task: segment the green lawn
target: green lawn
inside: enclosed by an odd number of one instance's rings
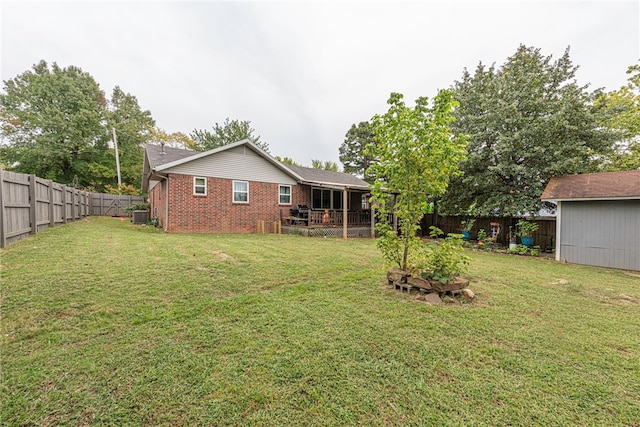
[[[171,235],[116,219],[95,217],[47,230],[1,250],[2,425],[500,425],[640,425],[640,274],[559,263],[549,260],[474,252],[469,275],[477,299],[473,303],[430,306],[386,288],[385,267],[372,241],[311,238],[283,235]]]

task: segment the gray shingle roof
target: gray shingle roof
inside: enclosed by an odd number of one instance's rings
[[[368,183],[348,173],[336,172],[297,166],[284,165],[272,158],[270,158],[274,164],[278,166],[289,175],[296,174],[295,179],[302,179],[302,183],[322,186],[345,187],[365,190],[369,188]],[[146,189],[147,181],[151,175],[152,171],[161,166],[177,161],[185,159],[185,161],[192,156],[202,156],[202,152],[165,146],[163,151],[161,145],[146,144],[145,150],[149,171],[145,167],[143,185],[143,192]],[[264,156],[271,157],[266,154]]]
[[[145,147],[146,153],[150,168],[154,169],[164,164],[179,160],[198,154],[197,151],[176,148],[165,146],[163,151],[161,145],[146,144]]]
[[[336,184],[339,186],[356,187],[368,188],[369,184],[365,181],[347,173],[316,169],[306,167],[285,165],[290,169],[301,177],[305,182],[312,183],[329,185]]]
[[[541,197],[542,200],[592,199],[640,198],[640,170],[634,170],[630,171],[608,172],[565,176],[552,178],[546,187]]]

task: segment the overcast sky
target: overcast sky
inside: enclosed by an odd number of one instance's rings
[[[325,2],[155,1],[48,1],[42,2],[1,0],[1,80],[11,79],[43,59],[61,66],[76,65],[92,75],[108,96],[116,85],[136,96],[142,108],[150,110],[158,126],[169,132],[209,129],[227,118],[251,121],[261,139],[269,143],[272,155],[288,156],[307,166],[313,158],[338,161],[338,149],[351,125],[385,112],[390,92],[402,92],[410,105],[419,96],[433,97],[439,88],[447,88],[460,78],[465,67],[473,71],[479,62],[501,66],[520,44],[540,48],[543,54],[559,58],[569,45],[572,62],[580,67],[577,82],[612,91],[627,83],[626,68],[640,60],[640,1],[440,1],[394,2],[342,1]]]

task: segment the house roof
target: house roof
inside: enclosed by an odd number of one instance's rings
[[[348,173],[330,171],[299,166],[294,166],[288,165],[286,166],[302,178],[301,182],[307,184],[317,184],[327,186],[333,186],[360,189],[368,189],[370,184]]]
[[[640,199],[640,170],[631,170],[633,171],[610,172],[597,173],[565,176],[552,178],[547,185],[541,197],[542,200],[604,200],[627,199]]]
[[[198,154],[197,151],[170,147],[165,145],[164,148],[160,145],[148,144],[145,147],[146,156],[149,162],[150,169],[155,169],[162,165],[170,163]]]
[[[145,145],[145,160],[143,182],[143,191],[148,188],[148,181],[153,175],[176,166],[182,164],[243,145],[249,146],[258,154],[300,183],[335,188],[346,188],[364,190],[370,189],[368,183],[350,174],[296,166],[285,165],[277,160],[248,140],[244,140],[203,152],[184,149],[179,149],[165,146],[163,151],[161,145]]]

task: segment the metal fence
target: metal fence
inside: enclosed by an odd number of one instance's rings
[[[23,174],[4,171],[0,167],[0,247],[4,247],[8,244],[16,241],[47,228],[83,218],[90,215],[126,216],[124,208],[132,204],[145,202],[144,196],[125,196],[86,192],[29,174]]]

